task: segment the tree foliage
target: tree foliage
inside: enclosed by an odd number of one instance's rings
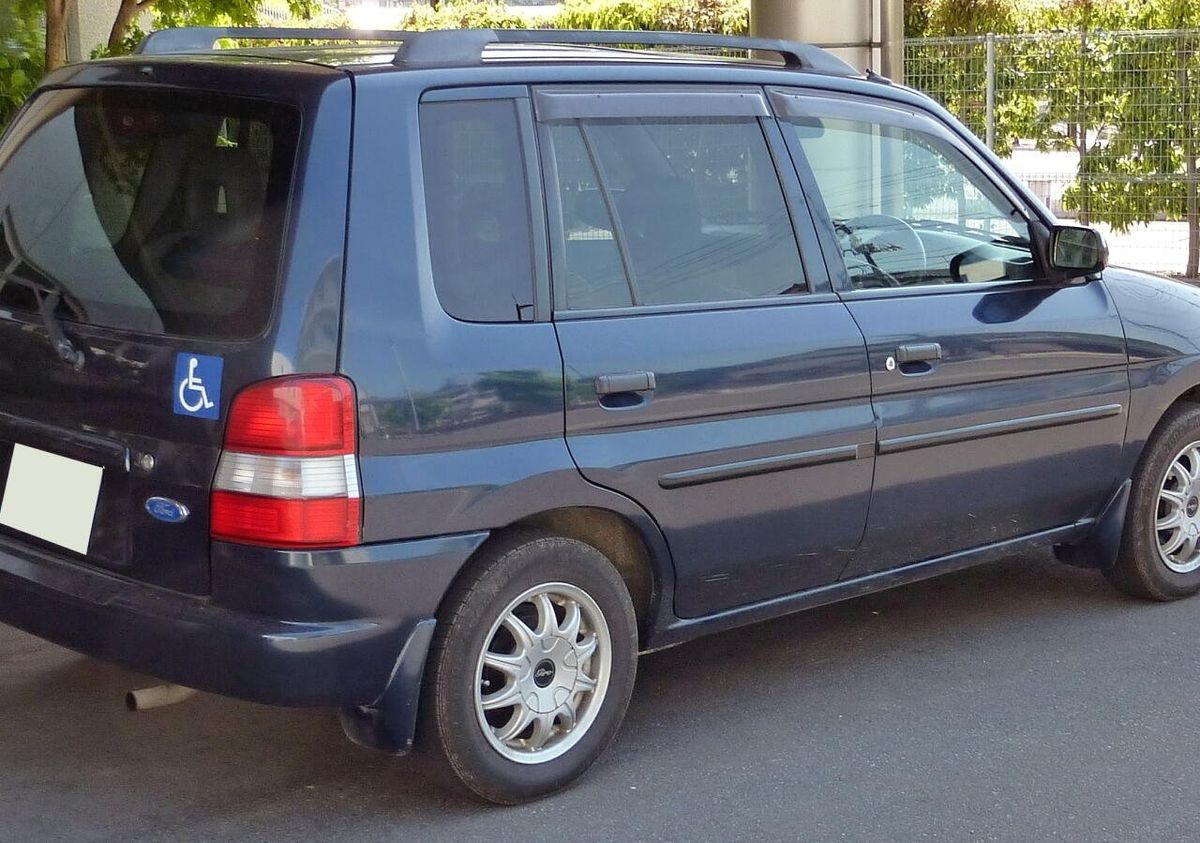
[[[44,28],[41,15],[41,4],[32,0],[19,0],[11,4],[0,7],[0,130],[21,105],[42,73],[44,65]]]
[[[994,147],[999,154],[1008,154],[1018,139],[1033,140],[1041,150],[1073,150],[1078,156],[1077,178],[1063,196],[1064,207],[1075,210],[1082,221],[1106,222],[1118,230],[1159,219],[1187,220],[1189,233],[1187,275],[1200,272],[1200,201],[1197,197],[1200,136],[1200,5],[1196,0],[1061,0],[1056,4],[1009,2],[1005,0],[909,0],[905,21],[909,34],[939,37],[995,33]],[[939,95],[944,104],[980,136],[985,136],[985,49],[981,41],[951,40],[937,43],[910,64],[914,83]],[[1169,35],[1152,30],[1178,30],[1183,34]]]
[[[1160,218],[1184,220],[1188,223],[1188,254],[1185,274],[1193,278],[1200,274],[1200,100],[1200,7],[1191,0],[1149,0],[1133,13],[1130,23],[1143,30],[1174,30],[1170,35],[1150,31],[1122,36],[1119,46],[1107,54],[1105,67],[1113,125],[1080,161],[1079,178],[1063,200],[1118,229]]]

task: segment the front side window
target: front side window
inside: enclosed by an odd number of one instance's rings
[[[548,125],[562,216],[562,244],[556,286],[569,309],[730,301],[787,295],[806,291],[805,277],[782,189],[761,128],[756,119],[675,118],[671,119],[596,119],[556,122]]]
[[[836,231],[852,284],[857,288],[1002,281],[1034,278],[1035,270],[1027,223],[1013,206],[948,140],[910,127],[836,117],[804,117],[787,122],[812,171]]]

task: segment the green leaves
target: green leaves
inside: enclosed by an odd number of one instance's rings
[[[1192,0],[1063,0],[1057,5],[1040,4],[1024,8],[1012,0],[916,0],[907,23],[927,34],[978,31],[958,28],[951,11],[962,15],[1007,4],[1019,34],[993,37],[995,94],[994,124],[996,152],[1007,155],[1017,139],[1033,140],[1041,150],[1073,150],[1079,157],[1076,181],[1063,195],[1063,206],[1078,211],[1083,220],[1105,222],[1118,231],[1158,220],[1187,220],[1191,229],[1187,273],[1195,275],[1200,264],[1200,40],[1200,4]],[[947,38],[910,41],[906,51],[906,82],[936,97],[982,138],[986,134],[986,45],[983,37]]]
[[[41,5],[27,0],[18,0],[14,3],[0,4],[0,132],[20,107],[42,74],[44,65],[43,54],[44,30],[40,15]]]

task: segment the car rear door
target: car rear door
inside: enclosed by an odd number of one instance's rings
[[[164,587],[201,594],[209,590],[209,498],[230,400],[243,385],[287,371],[335,370],[342,228],[326,226],[328,212],[344,218],[350,123],[349,83],[344,74],[306,72],[303,85],[290,76],[234,66],[210,69],[203,81],[211,90],[196,90],[185,65],[168,63],[151,67],[88,65],[69,71],[63,88],[38,93],[0,146],[0,537]],[[320,119],[302,120],[305,96],[320,97],[324,85],[336,86]],[[301,148],[315,150],[315,170],[297,168]],[[291,209],[301,186],[311,192],[310,208]],[[285,247],[291,235],[304,244],[292,252]],[[249,84],[255,98],[233,93]]]
[[[843,297],[867,341],[880,435],[873,494],[864,545],[844,574],[848,577],[1071,525],[1096,513],[1115,489],[1129,396],[1125,341],[1118,313],[1102,282],[1048,283],[1030,237],[1031,211],[944,125],[912,108],[782,89],[771,93],[793,152],[838,255]]]
[[[831,289],[791,167],[777,166],[784,151],[761,89],[744,87],[559,87],[534,90],[550,217],[556,326],[565,366],[567,445],[585,477],[639,501],[662,526],[676,565],[676,611],[688,618],[833,581],[862,535],[871,480],[874,431],[863,337]]]

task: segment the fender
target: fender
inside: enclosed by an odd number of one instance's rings
[[[1116,304],[1125,331],[1129,358],[1130,408],[1120,476],[1132,477],[1145,445],[1167,409],[1200,385],[1200,330],[1189,330],[1187,326],[1200,326],[1200,288],[1167,278],[1120,268],[1111,268],[1105,271],[1103,283]]]

